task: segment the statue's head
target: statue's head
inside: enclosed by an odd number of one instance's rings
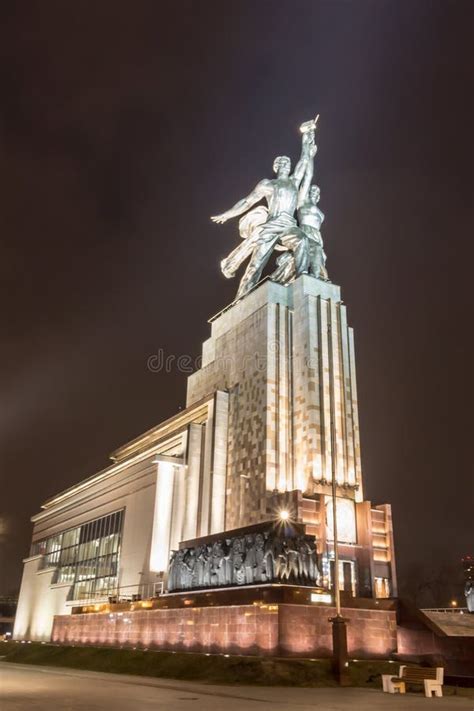
[[[234,552],[240,552],[241,548],[241,543],[239,538],[234,538],[232,542],[232,548]]]
[[[288,177],[290,173],[291,169],[291,161],[289,157],[285,156],[278,156],[274,161],[273,165],[273,169],[276,174],[280,177]]]
[[[320,196],[320,188],[316,185],[312,185],[310,189],[310,199],[313,204],[317,204],[319,202]]]

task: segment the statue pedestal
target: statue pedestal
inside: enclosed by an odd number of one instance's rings
[[[187,406],[191,406],[218,390],[229,392],[229,417],[225,517],[225,529],[257,523],[267,518],[268,499],[274,494],[298,490],[308,495],[319,494],[331,495],[332,471],[336,471],[341,494],[361,502],[362,490],[354,347],[352,329],[348,327],[346,309],[338,286],[304,274],[286,287],[267,280],[241,300],[211,319],[211,337],[203,344],[201,368],[188,378]],[[335,439],[331,435],[331,420],[335,428]]]
[[[397,593],[391,510],[388,505],[374,507],[363,499],[354,341],[339,286],[305,274],[287,286],[265,280],[243,299],[229,306],[211,319],[211,335],[203,344],[201,368],[188,377],[187,406],[194,407],[217,391],[226,395],[227,418],[225,480],[221,476],[219,487],[208,487],[210,504],[202,497],[200,536],[277,519],[280,510],[286,510],[293,521],[306,524],[306,533],[316,536],[318,554],[326,556],[324,575],[328,581],[332,560],[332,549],[330,517],[334,475],[342,548],[340,578],[346,580],[345,591],[353,595],[396,597]],[[207,505],[215,509],[223,509],[219,527],[213,526],[213,517],[206,517]]]
[[[331,658],[333,653],[332,627],[329,618],[336,615],[333,605],[310,601],[318,589],[288,585],[260,585],[226,589],[169,593],[151,601],[124,603],[109,606],[102,612],[81,613],[77,608],[74,615],[55,616],[52,641],[61,644],[117,646],[203,653],[316,658]],[[342,607],[342,613],[348,621],[348,647],[350,655],[359,659],[388,658],[397,648],[397,634],[394,604],[376,605],[369,600],[354,599],[349,607]]]

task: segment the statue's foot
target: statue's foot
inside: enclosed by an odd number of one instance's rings
[[[226,278],[232,278],[234,275],[234,271],[231,270],[227,265],[227,260],[225,259],[223,260],[222,260],[220,264],[221,270],[223,274]]]

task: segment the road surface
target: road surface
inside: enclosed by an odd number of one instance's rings
[[[389,709],[396,711],[412,711],[440,709],[444,711],[473,710],[474,701],[466,698],[456,697],[445,697],[441,699],[427,699],[420,695],[409,694],[401,698],[397,695],[389,695],[377,690],[352,688],[325,688],[321,689],[274,687],[220,686],[160,679],[14,664],[0,662],[0,707],[1,711],[143,711],[262,711],[269,709],[281,711],[382,711]]]

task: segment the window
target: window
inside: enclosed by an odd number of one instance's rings
[[[357,543],[356,526],[355,505],[353,500],[346,498],[336,497],[336,507],[337,523],[338,541],[341,543]],[[327,540],[332,542],[334,540],[333,523],[333,504],[332,497],[326,495],[325,499],[326,509],[326,530]]]
[[[354,597],[356,596],[357,584],[355,561],[340,560],[339,561],[339,591],[349,593]],[[334,565],[334,559],[329,559],[329,584],[332,589],[333,586],[333,581],[335,576]]]
[[[41,554],[45,556],[43,566],[57,568],[56,582],[61,583],[71,583],[72,587],[70,599],[76,600],[105,597],[114,592],[118,583],[118,571],[123,519],[123,510],[121,510],[71,529],[34,543],[31,550],[31,555]]]
[[[390,598],[390,582],[388,578],[380,577],[374,577],[375,595],[376,598]]]

